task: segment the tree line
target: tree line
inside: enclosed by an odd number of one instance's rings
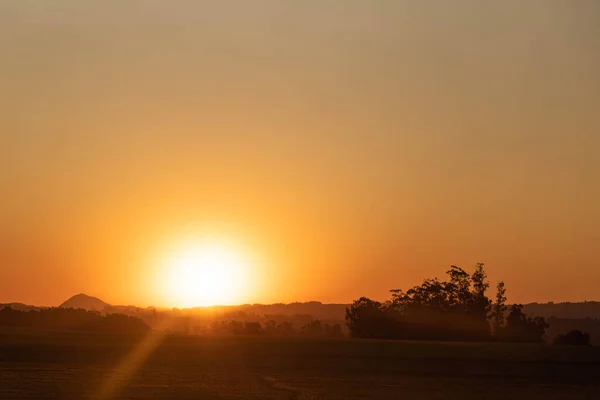
[[[87,311],[83,309],[63,308],[52,308],[26,311],[16,310],[9,306],[0,308],[0,326],[61,331],[72,331],[102,333],[134,335],[147,333],[151,329],[149,325],[140,318],[121,314],[103,314],[97,311]],[[161,328],[175,334],[195,334],[220,336],[241,335],[245,336],[260,335],[274,337],[278,336],[287,337],[295,336],[302,337],[338,338],[344,336],[341,325],[337,323],[327,323],[309,316],[296,316],[296,320],[304,322],[296,324],[288,320],[283,320],[281,315],[261,322],[250,320],[227,319],[214,321],[202,329],[195,329],[191,326],[192,318],[186,317],[171,320]],[[154,318],[158,317],[155,311]]]
[[[235,335],[246,335],[253,336],[258,335],[274,337],[290,337],[339,338],[344,336],[341,324],[334,324],[324,323],[317,318],[298,327],[293,323],[288,321],[278,322],[274,320],[268,320],[260,322],[256,321],[226,320],[220,320],[214,321],[209,325],[193,331],[185,329],[184,331],[201,335],[228,336]]]
[[[492,340],[522,342],[542,342],[545,333],[549,326],[543,317],[529,317],[523,311],[523,306],[519,304],[508,306],[504,282],[498,283],[494,300],[486,296],[490,286],[483,264],[479,263],[475,267],[471,274],[457,266],[451,266],[447,273],[447,280],[425,279],[422,284],[405,291],[398,289],[391,289],[391,297],[388,301],[380,302],[364,297],[359,298],[346,308],[345,319],[351,336],[357,338],[401,339],[412,340],[448,340],[487,341]]]
[[[102,315],[98,312],[79,309],[51,308],[39,310],[21,311],[15,310],[10,307],[6,307],[0,310],[0,326],[5,326],[38,329],[43,329],[63,331],[74,331],[119,334],[127,334],[140,335],[146,333],[151,329],[145,322],[138,318],[119,314],[114,314]]]

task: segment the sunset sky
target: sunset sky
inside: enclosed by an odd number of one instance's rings
[[[178,306],[160,287],[171,264],[160,261],[184,243],[207,240],[227,246],[244,261],[248,283],[229,302],[350,301],[364,295],[384,301],[389,289],[417,285],[423,278],[443,274],[451,263],[470,269],[477,262],[485,262],[492,282],[505,279],[510,302],[600,300],[600,3],[594,0],[434,1],[381,0],[267,1],[32,1],[0,1],[0,300],[52,306],[83,291],[115,304]]]

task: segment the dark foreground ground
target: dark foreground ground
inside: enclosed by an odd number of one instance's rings
[[[540,345],[321,340],[238,337],[234,338],[150,337],[144,339],[113,336],[22,332],[0,330],[0,399],[7,399],[279,399],[575,399],[600,399],[600,349]]]

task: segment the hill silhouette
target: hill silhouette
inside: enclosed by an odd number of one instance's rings
[[[556,303],[552,302],[546,303],[535,303],[525,304],[524,309],[528,314],[548,318],[552,317],[574,319],[583,319],[587,318],[600,319],[600,302],[594,301],[586,301],[584,302],[568,302]]]
[[[98,298],[81,293],[71,297],[60,305],[59,308],[65,308],[82,309],[90,311],[102,311],[106,308],[111,306],[107,303]]]

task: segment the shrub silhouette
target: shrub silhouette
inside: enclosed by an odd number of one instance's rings
[[[559,334],[554,338],[553,343],[557,345],[583,345],[590,346],[590,335],[577,329],[575,329],[563,334]]]

